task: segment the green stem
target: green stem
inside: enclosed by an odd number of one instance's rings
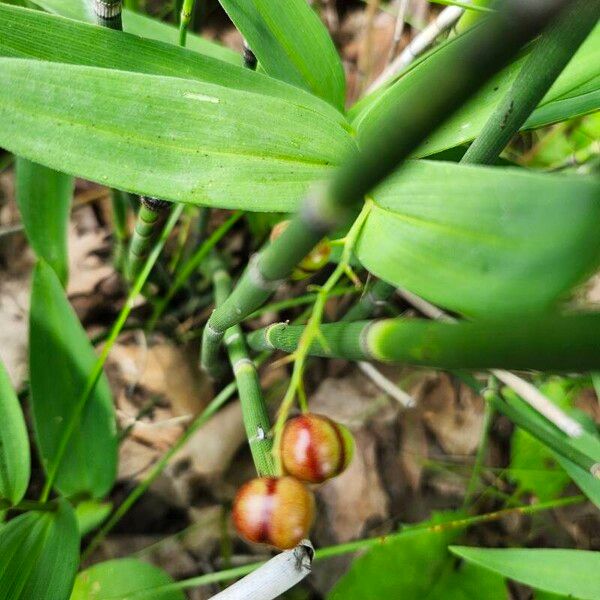
[[[47,500],[70,439],[74,432],[87,403],[102,373],[107,357],[132,310],[135,305],[136,298],[141,291],[145,283],[181,213],[184,206],[180,205],[172,212],[161,234],[134,283],[105,344],[86,382],[85,388],[76,405],[66,426],[63,430],[54,461],[48,468],[48,475],[41,496],[40,501]]]
[[[202,262],[216,245],[242,216],[244,213],[240,211],[236,211],[204,241],[191,257],[182,265],[177,274],[165,297],[158,301],[155,306],[147,327],[148,330],[153,330],[158,320],[169,303],[189,278],[198,268]]]
[[[188,27],[194,10],[195,0],[183,0],[182,8],[180,14],[179,37],[179,45],[183,47],[186,45],[186,40]]]
[[[461,162],[474,163],[488,163],[493,162],[509,142],[512,137],[525,123],[527,119],[541,101],[577,50],[595,26],[600,15],[600,0],[578,0],[571,3],[561,16],[557,19],[541,37],[530,52],[509,91],[502,100],[486,123],[480,134],[467,151]]]
[[[113,189],[111,192],[111,200],[113,219],[115,245],[114,250],[114,261],[115,267],[119,272],[123,269],[126,263],[125,249],[127,244],[128,237],[127,220],[127,214],[129,206],[129,201],[123,192]]]
[[[313,304],[318,297],[318,293],[311,293],[275,302],[265,305],[247,317],[246,320],[254,319],[267,313],[273,312],[277,312],[291,308],[304,305]],[[329,292],[328,297],[333,297],[342,296],[350,294],[356,294],[358,291],[355,286],[342,286],[334,288]],[[360,302],[359,302],[352,308],[356,308]]]
[[[435,535],[451,530],[462,529],[498,520],[513,515],[529,515],[544,511],[572,505],[585,501],[585,497],[580,495],[531,505],[524,505],[435,525],[425,525],[419,524],[405,527],[399,532],[386,535],[349,542],[316,550],[314,560],[325,560],[342,555],[349,554],[392,543],[401,538],[409,537],[426,532]],[[248,574],[265,564],[265,561],[259,562],[203,575],[135,593],[129,596],[130,600],[144,600],[173,591],[192,588],[235,579]]]
[[[351,307],[343,318],[344,321],[359,321],[367,318],[374,313],[377,309],[386,304],[395,291],[395,287],[382,280],[378,280],[373,284],[364,290],[358,302]]]
[[[96,23],[101,26],[120,31],[122,30],[122,20],[121,16],[122,12],[122,0],[92,0],[92,6],[96,19]]]
[[[226,331],[225,338],[225,343],[236,382],[242,410],[243,420],[249,445],[258,476],[275,476],[275,471],[272,450],[271,426],[265,401],[262,392],[259,378],[255,363],[248,357],[248,352],[241,327],[237,324]],[[215,302],[217,307],[226,300],[231,291],[231,280],[222,260],[215,254],[210,263],[215,292]]]
[[[52,501],[37,501],[25,500],[13,505],[9,501],[0,499],[0,512],[5,510],[24,511],[30,511],[53,512],[57,509],[57,504]]]
[[[372,360],[430,366],[445,369],[487,369],[491,368],[577,371],[597,369],[600,365],[600,314],[591,314],[529,318],[514,321],[466,322],[451,323],[421,319],[408,319],[400,318],[346,323],[342,322],[322,325],[320,338],[313,341],[308,351],[309,355],[352,360]],[[289,353],[296,352],[305,328],[278,323],[252,333],[247,338],[252,349],[282,350]]]
[[[350,262],[353,250],[363,225],[372,207],[372,202],[368,199],[344,240],[342,255],[338,264],[323,286],[319,290],[309,319],[301,334],[294,356],[294,365],[289,385],[280,406],[275,426],[274,452],[277,462],[277,471],[282,472],[280,444],[282,432],[290,410],[296,397],[300,399],[303,410],[306,410],[306,400],[303,385],[303,377],[306,359],[310,348],[314,340],[320,337],[320,329],[325,306],[331,292],[337,284],[340,278],[345,274],[355,277],[350,270]]]
[[[137,276],[142,268],[147,257],[160,233],[167,216],[171,203],[148,197],[140,196],[140,208],[138,213],[134,231],[130,242],[126,268],[127,270],[127,279],[131,281]]]
[[[334,229],[348,222],[356,213],[368,192],[389,175],[415,149],[485,83],[514,57],[523,45],[537,36],[568,2],[564,0],[548,2],[524,3],[520,0],[506,0],[501,8],[468,36],[439,57],[437,68],[412,87],[399,104],[389,108],[381,120],[381,125],[361,145],[361,152],[351,156],[336,173],[328,186],[314,189],[282,235],[269,245],[252,261],[228,300],[213,313],[203,332],[202,363],[208,372],[218,359],[218,349],[226,329],[238,323],[262,305],[279,284],[322,238]]]

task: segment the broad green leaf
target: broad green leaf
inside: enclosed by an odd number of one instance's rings
[[[600,217],[600,184],[597,178],[543,174],[517,169],[460,165],[435,161],[414,161],[399,171],[373,192],[375,205],[364,226],[356,249],[359,260],[374,274],[396,285],[407,289],[439,305],[470,316],[501,316],[548,310],[575,284],[595,269],[600,262],[600,240],[593,227]]]
[[[472,563],[532,587],[585,600],[597,600],[600,596],[600,552],[577,550],[547,549],[488,549],[456,546],[450,548],[453,553]]]
[[[0,542],[0,596],[7,600],[32,600],[36,599],[67,600],[70,595],[79,560],[79,537],[76,520],[71,506],[65,501],[61,500],[58,504],[57,510],[45,512],[29,512],[13,519],[1,529]]]
[[[340,59],[333,43],[325,27],[317,15],[305,0],[285,0],[285,2],[274,2],[270,0],[218,0],[221,4],[243,36],[258,59],[262,68],[271,76],[310,90],[316,95],[330,102],[339,109],[343,109],[345,98],[345,75]]]
[[[563,120],[600,109],[600,26],[597,26],[584,43],[525,124],[524,129],[532,128]],[[417,149],[415,156],[427,156],[475,139],[497,104],[506,94],[523,63],[523,56],[497,75]],[[470,36],[468,32],[444,44],[407,69],[393,85],[360,103],[351,113],[360,140],[377,133],[382,124],[381,116],[392,106],[399,105],[406,92],[436,68],[439,56],[464,42]]]
[[[31,403],[37,444],[46,473],[55,463],[60,443],[75,408],[84,390],[87,378],[96,360],[93,349],[54,272],[46,263],[40,261],[34,270],[30,315],[30,369]],[[113,403],[107,380],[103,375],[99,381],[75,427],[57,473],[55,486],[64,496],[87,492],[96,498],[106,494],[113,484],[116,474],[117,442]]]
[[[0,500],[7,500],[14,505],[22,500],[28,485],[30,474],[30,453],[26,427],[20,404],[11,384],[8,374],[0,360]]]
[[[16,159],[16,198],[27,238],[38,257],[43,258],[55,271],[63,285],[67,285],[68,273],[67,229],[74,184],[73,177],[21,158]],[[2,18],[0,6],[0,20]]]
[[[112,504],[108,502],[101,502],[93,500],[86,500],[77,504],[75,510],[79,531],[81,537],[100,526],[106,519],[109,515],[112,509]]]
[[[345,599],[378,600],[382,598],[399,598],[431,600],[506,600],[506,590],[502,578],[478,568],[473,569],[459,565],[447,551],[447,545],[458,536],[456,531],[437,532],[429,530],[408,531],[403,536],[374,547],[364,555],[355,560],[349,570],[337,583],[329,595],[330,600]]]
[[[516,482],[520,490],[534,493],[539,501],[547,501],[557,497],[569,481],[569,477],[557,463],[554,455],[548,447],[521,428],[516,428],[511,438],[511,456],[509,473],[512,480]],[[539,389],[542,393],[564,410],[568,410],[571,406],[573,398],[573,388],[565,380],[556,378],[549,381]]]
[[[343,125],[315,112],[312,107],[286,100],[189,80],[13,58],[0,58],[0,145],[19,155],[54,168],[130,192],[176,201],[249,210],[288,212],[295,209],[300,198],[314,181],[325,179],[348,153],[355,151],[355,143]]]
[[[178,46],[178,28],[123,7],[122,15],[123,29],[127,32],[145,38],[152,39]],[[80,21],[95,23],[95,18],[89,0],[36,0],[32,3],[49,12]],[[190,32],[187,37],[186,47],[198,53],[240,66],[243,64],[241,55],[217,43],[198,36]]]
[[[137,559],[125,558],[99,563],[78,574],[70,600],[117,600],[125,598],[130,594],[163,586],[173,582],[170,576],[160,569]],[[151,593],[152,600],[185,600],[183,591],[175,590],[164,592]]]
[[[129,34],[27,9],[0,5],[0,55],[19,58],[33,58],[55,62],[61,62],[197,80],[220,85],[230,88],[274,96],[307,106],[342,123],[346,122],[344,117],[330,105],[307,92],[269,77],[182,48]]]

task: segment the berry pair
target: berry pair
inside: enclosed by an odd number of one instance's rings
[[[281,549],[291,548],[307,535],[314,519],[315,505],[313,494],[304,483],[320,483],[341,473],[351,461],[354,445],[353,439],[347,428],[324,416],[307,413],[286,422],[281,441],[282,464],[286,475],[282,477],[265,477],[253,479],[241,487],[234,502],[233,515],[234,524],[241,535],[250,541],[270,544]]]

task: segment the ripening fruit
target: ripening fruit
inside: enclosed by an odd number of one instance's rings
[[[331,251],[331,245],[327,240],[323,240],[306,256],[301,261],[292,272],[291,277],[294,280],[302,280],[311,276],[325,266],[328,262]],[[270,236],[270,240],[273,241],[279,237],[287,227],[290,221],[284,220],[275,225],[272,230]]]
[[[285,472],[300,480],[312,483],[320,483],[341,473],[350,463],[353,455],[354,447],[354,442],[351,432],[343,425],[339,424],[325,416],[316,414],[305,414],[288,420],[282,434],[281,445],[282,461]]]
[[[241,536],[253,542],[270,544],[280,549],[288,549],[293,547],[306,537],[313,522],[315,508],[313,495],[306,486],[292,477],[283,476],[278,478],[272,477],[255,478],[244,484],[237,493],[233,508],[233,520],[236,528]]]

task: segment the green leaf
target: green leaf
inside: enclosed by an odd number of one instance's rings
[[[166,585],[173,582],[170,576],[160,569],[137,559],[126,558],[99,563],[83,571],[77,576],[70,600],[119,600],[133,593]],[[152,594],[152,600],[185,600],[183,591],[175,590],[166,592],[159,592]]]
[[[101,502],[93,500],[86,500],[77,504],[75,511],[79,529],[80,536],[82,537],[98,527],[104,522],[109,515],[112,509],[112,504],[108,502]]]
[[[176,201],[249,210],[292,212],[313,181],[326,178],[348,153],[355,151],[355,143],[343,125],[316,112],[312,107],[286,100],[189,80],[12,58],[0,58],[0,145],[20,155],[60,171],[67,172],[126,191]]]
[[[449,549],[455,554],[470,562],[535,588],[586,600],[597,600],[600,596],[600,552],[577,550],[547,549],[487,549],[456,546]]]
[[[600,26],[597,26],[584,43],[525,124],[524,129],[533,128],[567,119],[600,109]],[[523,56],[497,75],[468,102],[429,137],[416,152],[414,156],[428,156],[472,140],[477,136],[499,101],[506,94],[523,63]],[[383,125],[381,117],[392,107],[400,104],[405,94],[424,77],[437,68],[437,61],[445,52],[468,41],[468,32],[440,46],[407,69],[394,84],[385,90],[380,90],[357,105],[351,112],[360,140],[376,134]]]
[[[62,284],[66,285],[68,277],[68,260],[67,237],[68,222],[74,182],[72,177],[18,157],[16,163],[16,198],[27,238],[38,257],[42,258],[54,269]],[[2,18],[0,6],[0,20]]]
[[[568,437],[561,432],[560,434],[563,439],[563,444],[586,455],[593,461],[600,463],[600,439],[594,422],[586,415],[578,411],[572,411],[571,416],[581,423],[584,429],[582,435],[578,437]],[[551,455],[593,503],[600,508],[600,480],[589,472],[557,452],[552,451]],[[524,402],[511,390],[505,388],[502,395],[512,407],[522,413],[527,420],[534,421],[537,426],[549,430],[549,435],[556,434],[556,430],[549,422],[530,406]],[[566,340],[564,346],[568,348]]]
[[[178,28],[123,7],[122,15],[123,29],[130,34],[171,44],[178,45]],[[32,3],[49,12],[80,21],[95,23],[95,18],[88,0],[36,0]],[[242,65],[242,58],[240,54],[215,42],[205,39],[190,32],[187,36],[186,47],[198,53],[240,66]]]
[[[429,530],[408,531],[405,535],[375,547],[363,556],[355,560],[349,570],[337,583],[328,597],[332,600],[345,599],[377,600],[383,598],[417,598],[425,600],[506,600],[506,590],[502,578],[479,569],[461,565],[447,552],[447,545],[459,534],[455,531],[433,532]]]
[[[71,591],[79,560],[79,538],[76,520],[72,509],[67,502],[60,500],[56,511],[48,512],[29,512],[12,520],[2,528],[0,538],[0,591],[2,598],[13,600],[32,600],[37,599],[68,600]]]
[[[45,470],[49,472],[55,463],[60,444],[72,415],[85,387],[87,378],[96,360],[92,346],[68,301],[53,270],[41,260],[34,270],[30,316],[30,377],[32,410],[37,443]],[[112,398],[107,379],[103,376],[98,383],[76,425],[57,472],[55,487],[64,495],[87,493],[100,498],[111,488],[116,475],[117,441]]]
[[[30,453],[26,426],[20,404],[11,384],[9,376],[0,360],[0,496],[0,500],[9,500],[13,505],[21,501],[26,491],[30,475]]]
[[[0,5],[0,55],[19,58],[33,58],[55,62],[61,62],[159,75],[163,75],[212,83],[239,90],[274,96],[307,106],[341,123],[346,123],[345,118],[331,106],[307,92],[269,77],[178,47],[129,34],[27,9]]]
[[[547,501],[557,497],[569,481],[569,477],[557,463],[553,452],[540,441],[522,429],[516,428],[512,436],[511,443],[510,477],[518,484],[520,490],[534,493],[540,501]],[[573,398],[573,388],[565,380],[557,378],[549,381],[544,385],[540,387],[540,391],[564,410],[570,409]]]
[[[270,0],[219,0],[226,12],[248,42],[250,47],[260,62],[261,67],[271,76],[310,90],[316,95],[328,101],[341,110],[344,106],[345,96],[345,74],[336,49],[323,23],[305,0],[287,0],[283,2],[274,2]]]
[[[470,316],[498,317],[550,309],[573,286],[594,270],[600,262],[600,242],[593,225],[600,217],[600,185],[597,178],[533,173],[518,169],[461,165],[436,161],[414,161],[392,176],[373,193],[375,205],[364,226],[356,249],[359,260],[374,274],[398,286],[403,287],[439,305]]]

